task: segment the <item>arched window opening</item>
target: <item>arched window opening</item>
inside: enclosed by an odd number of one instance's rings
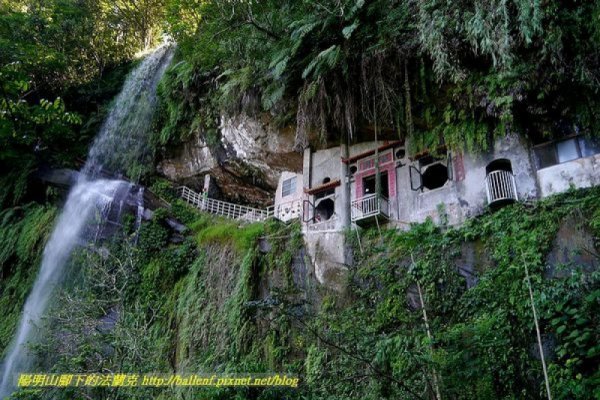
[[[488,203],[492,208],[497,208],[510,203],[514,202],[518,200],[515,177],[513,173],[511,161],[507,159],[497,159],[489,163],[486,167],[486,178],[485,180]]]
[[[486,167],[486,175],[488,175],[492,172],[500,170],[505,171],[511,173],[513,172],[512,167],[510,160],[506,159],[496,159],[489,163]]]

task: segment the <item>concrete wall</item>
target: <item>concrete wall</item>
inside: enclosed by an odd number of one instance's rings
[[[365,152],[373,150],[377,147],[375,145],[376,141],[372,141],[370,142],[365,142],[354,144],[349,147],[349,157],[352,157]],[[379,141],[378,144],[379,147],[385,144],[385,142],[383,141]]]
[[[331,181],[333,181],[340,178],[340,165],[341,159],[339,146],[329,149],[316,151],[318,152],[312,152],[310,188],[318,186],[322,184],[324,179],[329,177]]]
[[[333,198],[335,205],[334,214],[330,220],[317,223],[303,224],[304,237],[307,253],[313,265],[316,277],[319,283],[337,291],[342,291],[346,284],[348,267],[345,246],[345,237],[342,229],[340,216],[343,211],[340,199],[342,186],[335,187]],[[324,179],[329,178],[332,182],[341,178],[341,152],[339,147],[313,152],[309,149],[305,150],[304,156],[303,175],[304,188],[309,189],[322,185]],[[305,195],[307,199],[316,205],[314,196]]]
[[[283,171],[280,177],[276,191],[274,206],[275,216],[282,221],[289,221],[293,219],[301,217],[303,194],[303,175],[301,174],[289,171]],[[294,192],[284,197],[282,195],[283,182],[294,177],[296,178],[296,186]]]
[[[384,168],[395,181],[389,184],[390,194],[390,227],[407,228],[412,223],[424,222],[429,216],[436,223],[446,222],[451,225],[461,224],[468,218],[473,217],[484,212],[487,206],[485,179],[487,164],[498,159],[509,159],[514,174],[519,202],[547,196],[565,191],[572,187],[582,188],[600,184],[600,154],[549,167],[536,171],[530,147],[520,136],[513,134],[497,140],[492,149],[482,154],[451,154],[452,160],[453,179],[447,181],[445,185],[434,190],[412,191],[409,167],[418,165],[418,161],[411,161],[407,154],[399,160],[395,153],[402,145],[391,149],[393,164]],[[360,164],[370,157],[366,157],[348,165],[358,166],[357,173],[349,175],[350,199],[343,204],[340,198],[342,186],[335,187],[335,213],[331,220],[317,224],[306,224],[304,229],[308,252],[314,264],[316,276],[321,283],[341,291],[341,282],[346,275],[349,260],[344,243],[343,228],[336,217],[344,207],[350,207],[350,201],[362,196],[362,178],[373,174],[373,170],[361,171]],[[341,152],[339,147],[314,152],[306,151],[304,157],[304,187],[312,188],[322,185],[326,176],[332,181],[342,179]],[[367,142],[351,146],[348,152],[350,157],[375,149],[376,142]],[[385,155],[386,150],[379,153]]]
[[[498,159],[510,159],[515,178],[519,200],[526,200],[538,197],[535,171],[529,149],[518,135],[510,135],[496,141],[493,148],[485,154],[451,154],[454,178],[441,187],[433,190],[414,191],[411,189],[410,166],[418,166],[418,161],[411,161],[407,154],[401,159],[396,158],[396,150],[402,146],[380,152],[380,156],[385,156],[389,151],[392,159],[388,164],[382,163],[380,171],[388,171],[390,198],[390,217],[400,226],[416,222],[424,222],[429,216],[437,223],[446,222],[452,225],[462,223],[465,219],[483,213],[487,204],[485,183],[486,167],[491,161]],[[307,155],[305,153],[305,185],[309,183],[311,188],[321,185],[326,177],[333,181],[340,178],[340,149],[337,147],[310,153],[310,165],[306,165]],[[375,156],[371,155],[350,165],[357,165],[357,172],[350,177],[350,200],[362,197],[362,186],[364,178],[374,174],[374,168],[363,169],[364,162]],[[357,155],[376,148],[376,142],[367,142],[350,146],[349,157]],[[341,189],[337,186],[335,196],[336,215],[340,215],[342,209],[351,205],[341,203],[340,198]],[[338,224],[328,223],[327,230],[342,229]],[[307,174],[311,177],[309,182],[306,178]],[[385,144],[379,141],[379,146]]]
[[[503,158],[509,159],[516,179],[517,189],[520,200],[538,197],[535,175],[529,151],[517,135],[504,138],[496,142],[493,149],[485,154],[477,155],[452,155],[453,180],[449,180],[443,187],[433,190],[415,191],[411,190],[409,167],[419,162],[411,161],[407,153],[401,158],[397,158],[397,150],[403,146],[397,146],[379,153],[380,157],[391,156],[391,162],[382,165],[382,170],[386,170],[393,181],[389,183],[390,197],[390,226],[408,227],[410,223],[423,222],[430,216],[436,223],[460,224],[467,218],[482,213],[485,209],[487,201],[485,185],[486,167],[493,160]],[[333,198],[335,202],[335,212],[330,221],[304,224],[304,237],[307,244],[307,250],[314,264],[317,278],[320,282],[339,289],[340,281],[345,275],[348,263],[344,242],[343,228],[338,218],[344,207],[350,207],[350,201],[362,196],[362,179],[374,173],[374,168],[362,168],[372,155],[358,160],[348,166],[357,165],[357,171],[349,178],[350,190],[350,200],[343,203],[341,199],[342,186],[336,186]],[[306,188],[314,188],[322,185],[325,178],[332,180],[343,179],[341,165],[341,152],[339,147],[314,152],[306,151],[304,157],[304,184]],[[351,146],[348,152],[350,157],[372,150],[377,147],[374,141]],[[314,201],[314,197],[309,195],[309,200]]]
[[[331,181],[340,180],[342,185],[335,187],[333,196],[327,196],[334,200],[335,209],[334,214],[330,220],[317,223],[308,224],[305,230],[320,231],[339,231],[348,227],[344,225],[343,213],[348,211],[350,207],[350,201],[357,197],[356,185],[358,184],[360,193],[363,178],[373,174],[375,170],[364,171],[357,173],[357,177],[352,176],[349,181],[350,187],[350,198],[344,197],[344,181],[342,159],[342,152],[339,146],[328,149],[312,152],[307,149],[304,155],[304,166],[303,171],[305,188],[314,188],[322,185],[327,178]],[[348,157],[350,157],[375,149],[375,142],[362,142],[348,147]],[[395,192],[395,170],[391,162],[385,166],[391,180],[389,184],[390,192]],[[316,206],[325,199],[316,199],[312,196],[308,196],[308,200]],[[379,145],[385,144],[380,140]],[[393,159],[393,149],[391,153]],[[395,205],[392,210],[396,209]]]
[[[534,170],[530,154],[526,146],[517,135],[511,135],[496,141],[494,149],[484,154],[452,154],[453,161],[454,180],[450,180],[442,187],[434,190],[412,191],[410,187],[410,181],[409,164],[398,169],[397,173],[398,199],[398,220],[405,225],[411,222],[424,222],[427,217],[431,217],[435,222],[439,223],[445,220],[451,225],[460,224],[467,218],[480,214],[484,211],[487,203],[485,187],[486,167],[492,160],[504,158],[510,160],[515,177],[519,200],[523,200],[537,197],[537,190]],[[411,164],[416,166],[417,162]]]
[[[319,283],[337,291],[342,291],[346,287],[348,267],[350,262],[349,255],[345,247],[345,236],[343,232],[306,232],[304,236],[307,252],[313,264],[316,277]]]
[[[592,156],[578,159],[538,170],[537,175],[541,197],[545,197],[566,191],[572,187],[577,188],[584,188],[594,186],[600,184],[600,154]]]
[[[479,155],[463,155],[465,176],[464,180],[456,182],[458,200],[462,214],[462,218],[456,218],[458,223],[463,222],[465,218],[470,218],[483,212],[487,204],[485,188],[486,166],[495,159],[506,159],[510,160],[515,179],[519,201],[537,198],[538,194],[533,163],[527,146],[518,135],[512,135],[497,140],[492,151]]]
[[[304,187],[307,189],[314,188],[323,185],[327,177],[330,181],[341,180],[341,154],[339,146],[329,149],[312,152],[309,149],[305,150],[304,161]],[[341,201],[342,193],[342,186],[337,186],[334,190],[334,194],[327,197],[334,201],[334,213],[330,219],[319,222],[305,225],[305,230],[322,231],[337,231],[343,229],[341,216],[344,211],[344,206]],[[316,208],[323,199],[315,199],[314,196],[305,196]]]

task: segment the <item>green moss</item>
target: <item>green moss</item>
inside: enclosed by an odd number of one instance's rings
[[[21,314],[22,307],[33,282],[40,262],[45,243],[51,231],[56,214],[56,209],[52,207],[46,207],[35,204],[30,204],[23,207],[19,207],[2,211],[0,215],[0,316],[0,350],[5,349],[14,334],[14,330]]]
[[[381,238],[368,232],[363,237],[363,254],[357,249],[356,269],[352,278],[354,298],[349,306],[322,308],[323,313],[319,318],[323,327],[332,332],[329,338],[378,337],[373,350],[362,349],[365,358],[380,357],[383,366],[392,370],[395,376],[414,387],[428,383],[410,370],[414,368],[437,372],[441,377],[444,397],[459,398],[517,398],[522,395],[535,399],[544,387],[524,380],[525,374],[542,379],[541,363],[533,355],[537,350],[529,294],[525,279],[525,266],[529,270],[543,334],[557,338],[558,358],[549,361],[554,391],[561,393],[561,398],[586,396],[598,390],[597,373],[589,367],[598,361],[592,331],[599,331],[600,321],[589,312],[588,305],[596,299],[600,280],[599,272],[585,273],[583,266],[570,265],[571,276],[563,279],[547,279],[546,259],[560,226],[576,217],[587,230],[595,231],[595,216],[600,208],[600,188],[575,191],[541,201],[533,205],[517,204],[472,220],[458,229],[441,229],[430,221],[414,226],[407,232],[389,231]],[[476,272],[477,284],[469,289],[456,267],[465,261],[458,259],[466,243],[475,249],[475,270],[480,262],[492,265]],[[419,304],[418,289],[422,292],[433,342],[427,336]],[[336,368],[360,369],[360,363],[340,359]],[[577,332],[578,344],[567,334],[564,325]],[[571,315],[577,315],[581,325],[575,328]],[[370,338],[352,346],[368,345]],[[335,387],[334,381],[318,387]]]
[[[545,259],[558,229],[565,219],[578,217],[585,229],[595,232],[600,211],[600,188],[559,195],[532,205],[518,204],[475,218],[459,228],[439,227],[431,221],[413,226],[409,231],[363,231],[363,252],[355,248],[355,263],[349,272],[348,288],[343,294],[321,288],[318,296],[294,286],[290,263],[303,243],[299,225],[270,221],[259,224],[242,225],[209,215],[196,214],[184,243],[173,243],[154,231],[161,230],[166,211],[157,212],[155,221],[144,223],[148,242],[143,247],[127,249],[126,241],[116,241],[111,249],[115,259],[131,254],[125,282],[132,290],[122,297],[84,287],[81,296],[94,301],[73,312],[98,314],[98,305],[122,310],[117,328],[107,336],[116,353],[107,355],[101,362],[90,355],[104,354],[100,345],[86,342],[74,360],[63,360],[63,366],[82,365],[89,370],[105,368],[111,370],[206,372],[283,372],[302,376],[302,386],[295,390],[271,388],[213,388],[201,391],[182,388],[135,390],[112,393],[114,398],[204,399],[353,399],[416,398],[408,390],[434,398],[431,384],[434,371],[438,374],[442,398],[465,399],[540,398],[541,366],[530,350],[535,347],[535,334],[523,266],[528,265],[543,334],[556,338],[556,357],[548,359],[553,391],[561,398],[584,398],[598,390],[597,377],[599,319],[596,312],[600,277],[573,265],[572,277],[545,280]],[[457,270],[464,248],[470,246],[488,267],[477,270],[478,284],[468,290],[464,278]],[[415,305],[417,287],[422,291],[431,337],[427,333],[421,308]],[[271,252],[258,252],[257,239],[261,235],[269,241]],[[120,263],[104,265],[108,278]],[[108,392],[93,392],[91,398],[108,398]],[[161,240],[162,246],[150,246],[153,236]],[[14,222],[16,216],[7,214],[0,217]],[[84,276],[81,282],[92,282]]]
[[[244,224],[222,218],[218,218],[208,215],[203,215],[191,224],[191,227],[194,232],[198,245],[203,246],[208,244],[231,245],[241,254],[244,254],[246,251],[255,246],[257,238],[264,232],[264,224],[260,223]]]

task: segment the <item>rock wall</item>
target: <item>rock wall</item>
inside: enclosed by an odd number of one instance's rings
[[[244,115],[236,116],[222,116],[217,138],[210,140],[205,132],[199,131],[171,155],[160,161],[157,168],[159,172],[169,179],[198,189],[202,186],[204,174],[210,174],[214,179],[224,199],[258,205],[271,205],[281,171],[293,171],[300,172],[302,168],[302,154],[294,151],[294,142],[295,132],[293,127],[276,128],[269,117],[265,115],[255,118]]]

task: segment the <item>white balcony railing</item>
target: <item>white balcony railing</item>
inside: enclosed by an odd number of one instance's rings
[[[518,199],[515,177],[511,172],[503,170],[496,170],[488,174],[485,179],[487,197],[489,206],[502,201],[510,201],[508,200],[517,201]]]
[[[352,201],[351,206],[351,216],[352,222],[359,221],[371,217],[381,215],[389,219],[389,203],[388,199],[382,196],[378,196],[377,194],[371,194]]]

